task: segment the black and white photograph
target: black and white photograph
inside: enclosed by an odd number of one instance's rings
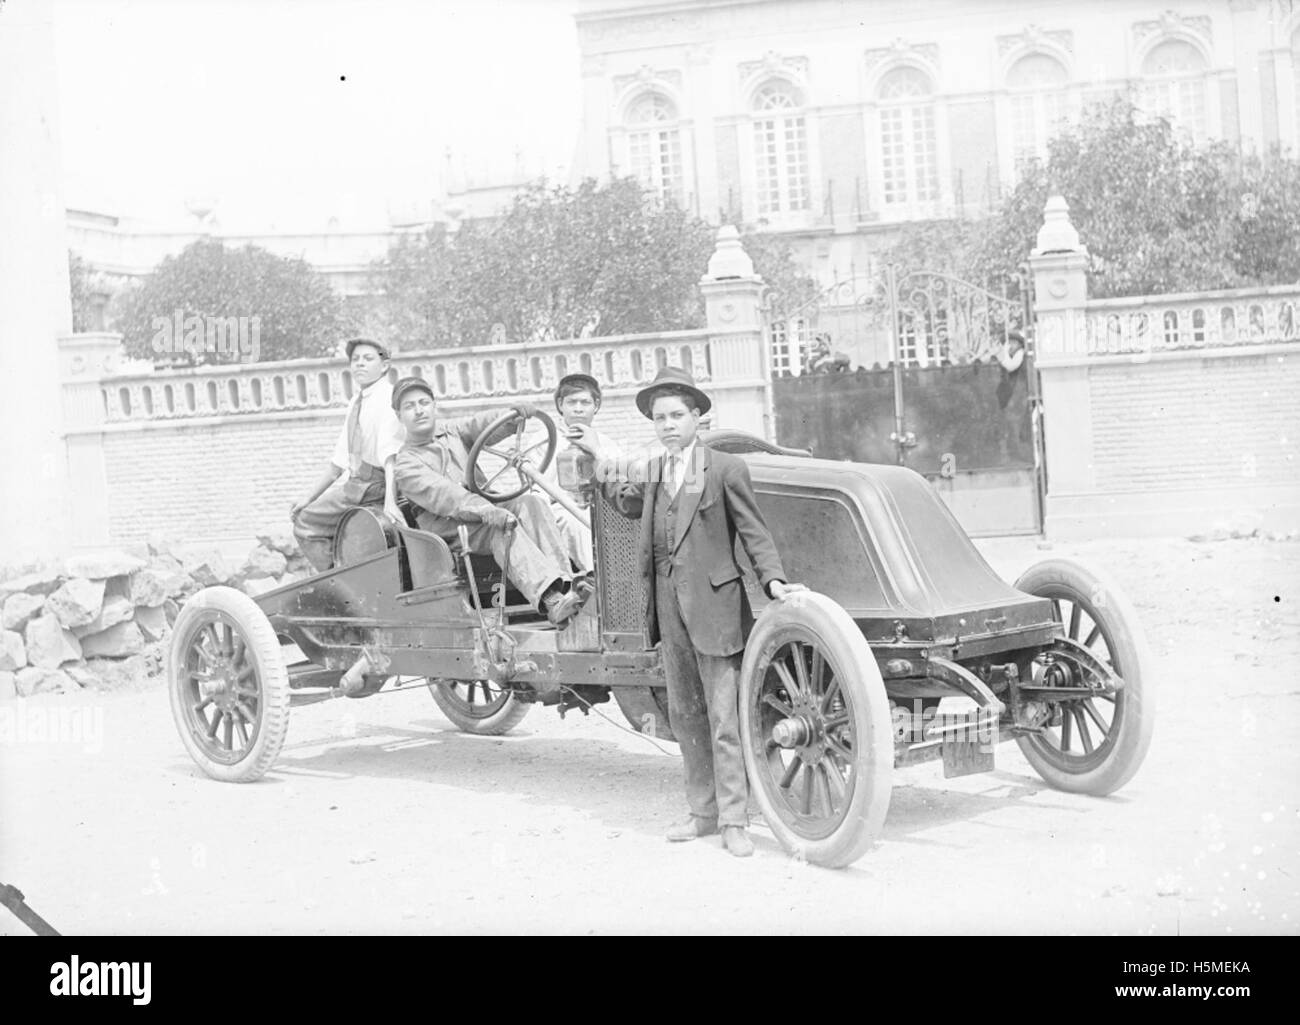
[[[1250,1001],[1268,982],[1235,943],[1300,935],[1300,1],[1276,0],[0,0],[0,938],[151,938],[237,937],[786,936],[1109,938],[1080,976],[1079,1000]],[[34,993],[148,1004],[166,965],[51,946]],[[1000,984],[1046,997],[1047,976]]]

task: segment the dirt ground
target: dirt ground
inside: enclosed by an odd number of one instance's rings
[[[730,858],[714,838],[669,846],[661,833],[684,812],[678,759],[596,717],[536,708],[508,738],[477,738],[455,732],[423,689],[295,709],[285,750],[275,769],[257,785],[222,785],[203,776],[181,748],[160,682],[126,693],[43,696],[1,707],[64,722],[57,739],[41,739],[29,722],[0,744],[0,880],[24,890],[31,906],[64,933],[290,934],[477,932],[1076,933],[1297,934],[1300,921],[1300,543],[1253,539],[1197,543],[1184,540],[1110,541],[1037,547],[1034,539],[980,542],[993,567],[1009,579],[1039,557],[1080,556],[1108,570],[1136,603],[1160,669],[1156,731],[1147,762],[1126,789],[1102,800],[1047,789],[1011,743],[999,747],[994,773],[945,781],[936,763],[896,771],[888,820],[878,845],[849,870],[827,871],[788,858],[760,822],[753,829],[759,852],[748,862]],[[0,936],[28,931],[0,908]],[[613,703],[599,707],[621,724]]]

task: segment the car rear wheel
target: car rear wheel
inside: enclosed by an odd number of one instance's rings
[[[882,829],[890,800],[893,748],[889,705],[877,664],[863,635],[849,615],[830,598],[811,592],[801,592],[768,606],[759,617],[746,648],[740,683],[740,725],[743,751],[753,795],[775,836],[787,850],[811,863],[831,867],[846,867],[866,852]]]
[[[626,719],[634,729],[655,739],[677,742],[671,727],[668,711],[667,692],[665,688],[657,687],[617,686],[611,688],[614,697]]]
[[[174,721],[184,746],[199,767],[211,777],[227,782],[250,782],[261,777],[271,767],[281,750],[288,727],[290,687],[280,641],[262,609],[248,596],[230,587],[209,587],[189,598],[174,624],[167,665],[169,695]]]
[[[462,731],[478,735],[501,735],[516,726],[530,710],[531,704],[519,700],[513,692],[489,681],[481,680],[472,681],[429,679],[430,689],[435,702],[446,717]]]
[[[1047,783],[1060,790],[1103,796],[1118,790],[1134,776],[1148,752],[1154,723],[1154,704],[1152,659],[1135,612],[1126,596],[1100,572],[1067,559],[1051,559],[1032,566],[1016,582],[1017,589],[1053,601],[1054,614],[1069,639],[1082,645],[1124,681],[1119,693],[1058,701],[1041,733],[1016,738],[1027,760]],[[1034,666],[1035,681],[1042,684],[1042,660]]]

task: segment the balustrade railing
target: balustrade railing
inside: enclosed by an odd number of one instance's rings
[[[1260,289],[1138,297],[1089,301],[1083,311],[1085,344],[1090,357],[1279,343],[1300,343],[1300,287],[1285,286]]]
[[[526,345],[479,347],[398,354],[393,361],[395,375],[416,375],[430,382],[437,396],[451,400],[545,393],[553,390],[560,378],[570,373],[589,373],[606,388],[637,387],[651,380],[660,368],[669,365],[687,367],[699,382],[712,380],[707,330],[640,336],[617,336]],[[99,383],[107,423],[115,423],[298,411],[344,409],[353,397],[353,383],[344,360],[336,358],[241,365],[127,372],[105,377]]]

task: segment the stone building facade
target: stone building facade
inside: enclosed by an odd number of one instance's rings
[[[806,267],[826,282],[865,268],[881,237],[902,221],[984,213],[1013,184],[1024,161],[1044,157],[1051,134],[1095,103],[1122,94],[1196,140],[1224,139],[1248,151],[1300,147],[1297,75],[1300,68],[1300,6],[1288,0],[1185,0],[1174,7],[1136,0],[1070,3],[1053,0],[714,0],[685,3],[585,0],[577,13],[585,105],[579,171],[599,177],[631,174],[709,220],[753,225],[788,236]]]

